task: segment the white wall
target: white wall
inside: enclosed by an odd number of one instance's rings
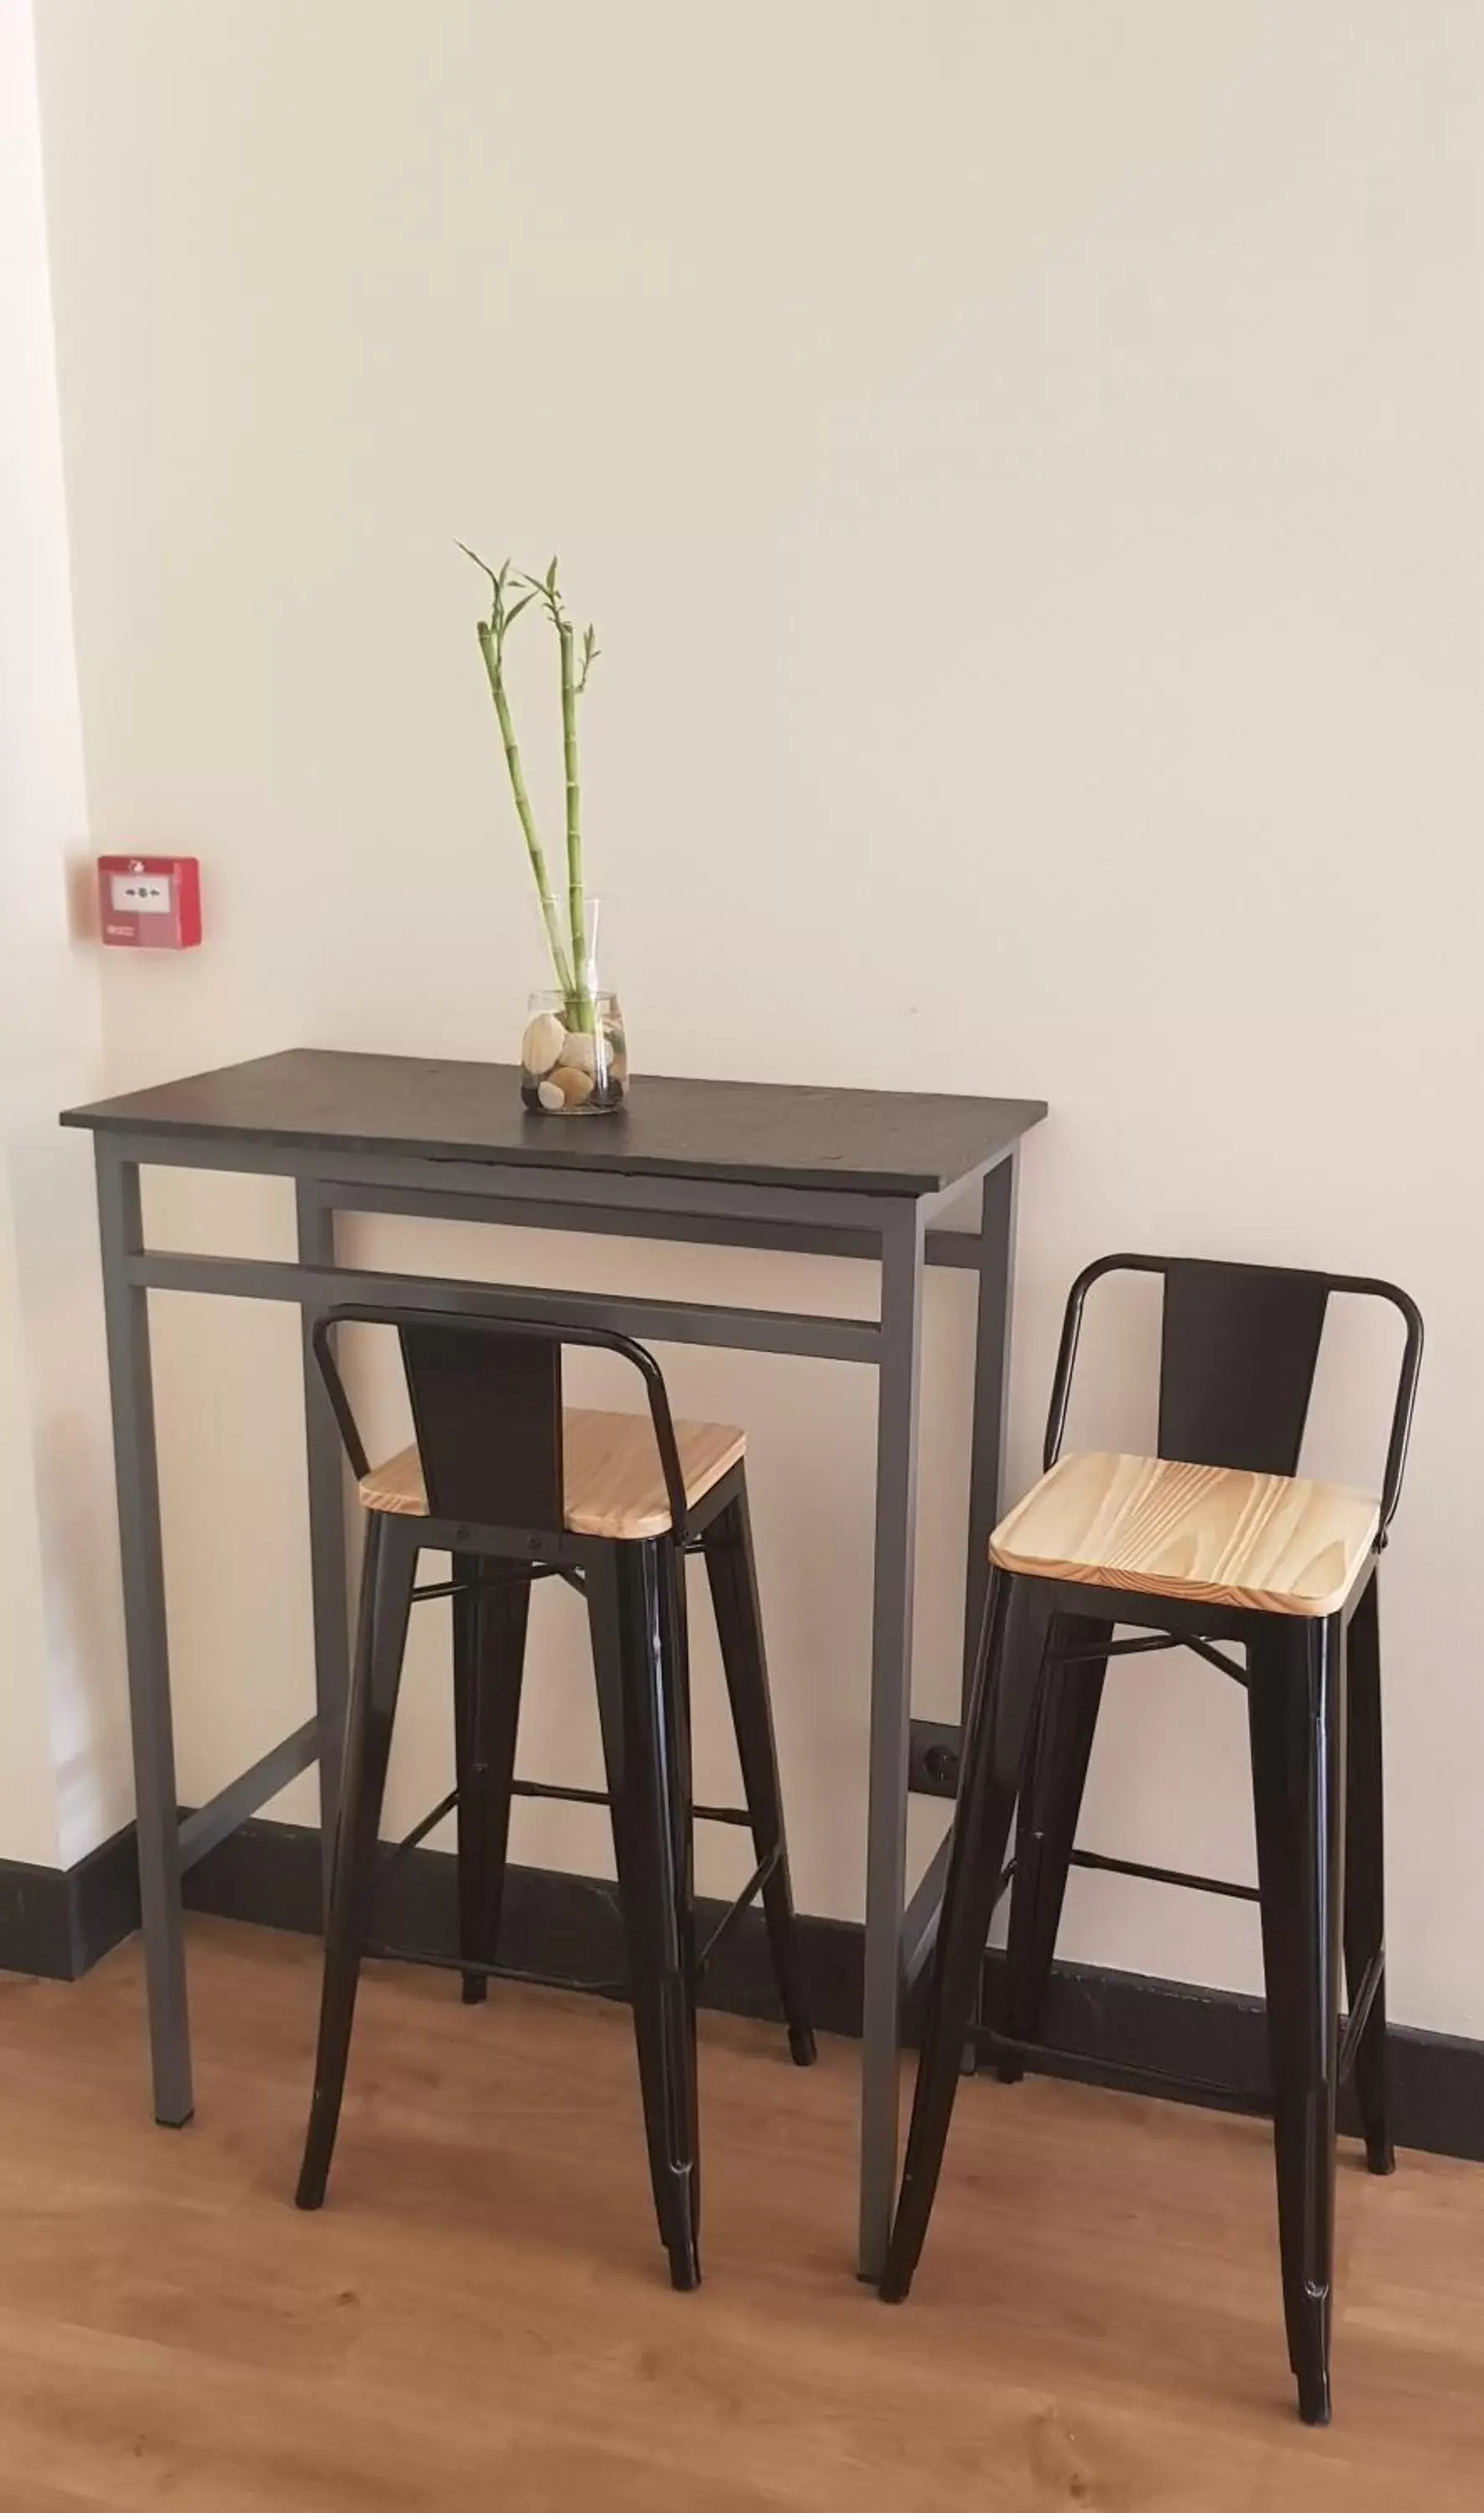
[[[119,1085],[295,1042],[504,1056],[538,968],[471,630],[478,594],[453,537],[565,566],[604,634],[586,733],[592,858],[627,908],[618,967],[640,1062],[659,1069],[1045,1095],[1055,1112],[1027,1162],[1015,1390],[1014,1481],[1030,1478],[1063,1287],[1087,1256],[1122,1242],[1393,1272],[1425,1305],[1433,1343],[1388,1599],[1394,2008],[1403,2020],[1484,2032],[1476,1800],[1484,1726],[1470,1629],[1481,1328],[1476,1287],[1481,600],[1479,264],[1484,21],[1470,0],[941,1],[917,11],[766,0],[748,10],[355,0],[43,0],[43,97],[85,724],[97,841],[200,848],[208,876],[208,947],[180,965],[120,957],[104,974],[108,1057]],[[289,1725],[307,1696],[307,1627],[292,1321],[161,1300],[167,1490],[184,1784],[199,1793]],[[801,1896],[816,1910],[859,1909],[872,1388],[862,1373],[675,1354],[678,1400],[748,1420]],[[1251,1858],[1239,1704],[1218,1679],[1171,1664],[1123,1671],[1099,1753],[1087,1835],[1107,1849],[1245,1873]],[[1244,1986],[1258,1978],[1250,1915],[1107,1880],[1078,1886],[1066,1945],[1081,1957]],[[955,1689],[963,1286],[934,1285],[919,1705],[946,1710]],[[583,1775],[595,1758],[578,1645],[557,1600],[543,1628],[527,1765]],[[284,1245],[290,1215],[277,1189],[230,1182],[162,1196],[160,1220],[203,1242]],[[694,1284],[694,1256],[547,1244],[483,1251],[483,1262],[617,1283]],[[447,1736],[441,1634],[425,1633],[398,1780],[399,1815],[437,1787]],[[856,1270],[736,1256],[705,1270],[782,1301],[870,1296]],[[1372,1419],[1356,1389],[1378,1356],[1356,1336],[1321,1409],[1325,1460]],[[1142,1347],[1126,1311],[1083,1419],[1110,1432]],[[596,1858],[593,1835],[529,1815],[520,1855]],[[388,1223],[360,1245],[448,1256],[449,1239]],[[704,1765],[725,1772],[716,1709],[701,1723]]]
[[[86,1144],[61,1137],[55,1123],[58,1106],[98,1090],[102,1059],[99,991],[93,951],[69,934],[69,883],[87,836],[42,186],[38,106],[29,0],[0,0],[0,1593],[5,1603],[0,1655],[0,1855],[68,1864],[127,1817],[114,1550],[90,1172]]]

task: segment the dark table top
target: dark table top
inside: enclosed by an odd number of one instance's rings
[[[1046,1114],[1042,1101],[641,1075],[623,1111],[588,1118],[531,1116],[521,1105],[517,1066],[299,1048],[63,1112],[63,1125],[171,1138],[186,1167],[190,1142],[228,1142],[530,1167],[561,1173],[615,1173],[901,1196],[939,1192],[994,1161]]]

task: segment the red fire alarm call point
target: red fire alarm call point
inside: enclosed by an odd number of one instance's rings
[[[100,934],[106,946],[144,947],[179,950],[198,946],[202,937],[198,858],[194,858],[112,855],[98,858]]]

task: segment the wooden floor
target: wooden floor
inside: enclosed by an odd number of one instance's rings
[[[851,2278],[854,2051],[838,2043],[801,2074],[766,2028],[708,2018],[703,2061],[706,2287],[688,2298],[669,2292],[650,2219],[625,2011],[549,1994],[505,1990],[469,2012],[444,1976],[379,1969],[367,1982],[332,2203],[318,2218],[292,2210],[316,1996],[315,1949],[306,1942],[205,1921],[191,1932],[201,2109],[186,2133],[155,2130],[144,2109],[138,1956],[128,1947],[75,1987],[0,1978],[0,2504],[4,2513],[167,2506],[180,2513],[671,2512],[799,2506],[812,2513],[1065,2507],[1117,2513],[1432,2513],[1484,2506],[1484,2169],[1407,2155],[1394,2181],[1372,2182],[1345,2153],[1335,2427],[1309,2435],[1294,2419],[1278,2312],[1267,2133],[1255,2124],[1049,2083],[966,2086],[917,2293],[891,2310]]]

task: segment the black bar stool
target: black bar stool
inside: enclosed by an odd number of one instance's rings
[[[318,1321],[313,1342],[366,1508],[366,1537],[340,1815],[335,1843],[314,2094],[296,2204],[311,2209],[323,2203],[340,2108],[358,1981],[380,1862],[379,1822],[410,1606],[418,1596],[453,1596],[457,1787],[398,1848],[405,1851],[457,1807],[460,1955],[466,2000],[481,1997],[496,1963],[512,1795],[526,1793],[592,1800],[592,1791],[523,1788],[513,1770],[531,1581],[560,1576],[584,1593],[592,1641],[610,1810],[656,2217],[677,2289],[699,2283],[692,1815],[749,1825],[758,1865],[700,1960],[703,1966],[734,1920],[760,1894],[792,2056],[801,2066],[813,2059],[791,1890],[746,1492],[744,1433],[723,1424],[673,1421],[661,1371],[645,1349],[614,1332],[523,1320],[453,1319],[435,1313],[345,1306]],[[746,1812],[692,1808],[683,1559],[691,1549],[704,1555],[712,1590],[746,1797]],[[398,1330],[416,1434],[415,1445],[371,1470],[329,1342],[341,1323],[384,1324]],[[563,1408],[563,1345],[599,1345],[630,1361],[644,1380],[647,1416]],[[452,1556],[452,1581],[419,1590],[415,1571],[424,1546]]]
[[[991,1585],[965,1737],[951,1854],[900,2198],[881,2291],[888,2301],[906,2296],[926,2231],[965,2044],[989,2047],[1010,2080],[1034,2057],[1070,1865],[1089,1864],[1209,1889],[1212,1882],[1076,1853],[1075,1830],[1108,1659],[1126,1653],[1185,1645],[1247,1688],[1285,2316],[1302,2417],[1328,2422],[1337,2088],[1352,2068],[1371,2172],[1394,2169],[1386,2119],[1381,1712],[1377,1561],[1399,1496],[1422,1348],[1422,1318],[1409,1296],[1384,1281],[1256,1266],[1116,1255],[1088,1267],[1072,1289],[1047,1425],[1043,1478],[991,1537]],[[1401,1311],[1406,1339],[1380,1499],[1296,1477],[1322,1333],[1332,1293],[1380,1297]],[[1164,1278],[1157,1458],[1060,1454],[1086,1293],[1103,1275],[1130,1268]],[[1011,1897],[1000,2020],[989,2029],[974,2020],[990,1919],[1007,1881]],[[1342,2036],[1338,1988],[1342,1944],[1350,2011]],[[1155,1637],[1114,1641],[1114,1625],[1138,1627]],[[1017,1856],[1003,1869],[1012,1814]]]

